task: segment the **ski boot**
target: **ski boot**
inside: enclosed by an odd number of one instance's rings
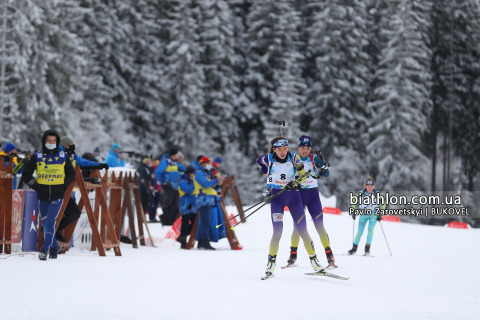
[[[268,257],[268,261],[267,268],[265,271],[265,276],[260,279],[265,280],[274,276],[273,273],[275,269],[276,265],[276,255],[273,256],[269,255]]]
[[[297,259],[297,247],[289,247],[291,248],[290,255],[289,259],[287,261],[287,265],[284,267],[281,268],[285,268],[292,267],[294,266]]]
[[[367,244],[365,246],[365,256],[370,256],[370,246],[371,245]]]
[[[358,246],[358,245],[353,244],[353,245],[352,249],[347,252],[351,255],[352,255],[356,253]]]
[[[40,250],[39,254],[38,255],[39,260],[46,261],[47,259],[47,252],[43,250]]]
[[[205,239],[203,240],[198,240],[198,242],[197,249],[206,250],[217,250],[211,246],[210,243],[209,239]]]
[[[58,245],[55,247],[51,247],[49,253],[50,251],[49,256],[48,258],[51,259],[57,259],[58,251],[59,247],[60,249],[61,247],[62,246]]]
[[[335,264],[335,260],[334,256],[330,247],[326,247],[325,250],[326,258],[327,256],[328,266],[325,268],[335,268],[339,267]]]
[[[175,240],[181,244],[181,249],[186,249],[187,241],[187,237],[185,236],[180,236]]]
[[[310,261],[312,266],[315,271],[315,272],[319,272],[324,270],[324,269],[320,264],[317,258],[316,254],[315,254],[308,256],[310,257]]]

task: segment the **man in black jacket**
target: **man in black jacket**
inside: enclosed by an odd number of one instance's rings
[[[35,153],[26,164],[23,172],[22,179],[33,189],[37,192],[37,197],[40,201],[39,205],[41,216],[41,222],[44,229],[44,243],[38,256],[40,260],[47,260],[47,254],[50,249],[49,259],[57,259],[58,242],[55,238],[56,221],[64,199],[64,192],[75,179],[75,171],[67,153],[59,149],[60,138],[55,130],[50,129],[44,132],[42,139],[42,150]],[[36,179],[32,176],[36,170]]]
[[[149,213],[150,217],[150,222],[158,222],[155,218],[156,212],[149,212],[149,207],[154,198],[158,192],[156,188],[152,184],[152,180],[155,178],[153,169],[151,167],[151,158],[145,158],[142,163],[138,169],[139,174],[140,178],[139,190],[140,194],[141,202],[145,215]]]

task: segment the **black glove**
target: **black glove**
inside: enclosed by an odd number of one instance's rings
[[[326,170],[324,169],[320,169],[317,174],[317,175],[316,179],[320,179],[326,172]]]
[[[383,216],[382,215],[378,215],[377,217],[377,221],[381,221]]]
[[[100,166],[101,170],[102,169],[108,170],[109,169],[109,165],[105,163],[101,163]]]
[[[291,190],[295,188],[295,181],[292,181],[288,183],[285,187],[285,189],[288,190],[286,191]]]

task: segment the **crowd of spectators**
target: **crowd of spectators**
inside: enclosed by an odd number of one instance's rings
[[[199,155],[188,166],[183,153],[173,147],[161,157],[153,158],[149,155],[142,159],[137,169],[140,183],[139,188],[142,206],[149,223],[160,223],[166,226],[172,226],[180,213],[182,220],[181,234],[177,241],[181,242],[181,247],[185,249],[187,237],[190,233],[197,214],[199,214],[198,248],[211,250],[209,231],[212,209],[217,206],[218,198],[217,194],[223,183],[223,178],[219,172],[222,162],[221,157],[217,157],[213,160],[203,155]],[[95,147],[92,152],[85,152],[81,157],[75,154],[75,144],[67,135],[59,139],[58,150],[69,153],[73,166],[78,165],[82,170],[82,176],[88,177],[92,169],[105,169],[119,167],[133,167],[130,162],[126,163],[126,154],[119,143],[113,143],[103,163],[101,157],[101,151],[99,147]],[[22,174],[23,165],[34,153],[22,151],[25,160],[19,156],[19,152],[13,143],[7,142],[0,154],[7,166],[10,160],[14,162],[14,168],[17,174]],[[77,220],[79,216],[79,210],[71,202],[71,215],[67,213],[63,227]],[[13,188],[22,187],[22,180],[18,185],[15,176]],[[57,231],[56,238],[60,241],[64,241],[62,234]],[[160,216],[156,212],[160,204],[162,209]]]

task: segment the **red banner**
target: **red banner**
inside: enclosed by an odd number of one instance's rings
[[[448,225],[449,228],[453,228],[468,229],[468,227],[467,223],[463,222],[453,221],[451,221]]]

